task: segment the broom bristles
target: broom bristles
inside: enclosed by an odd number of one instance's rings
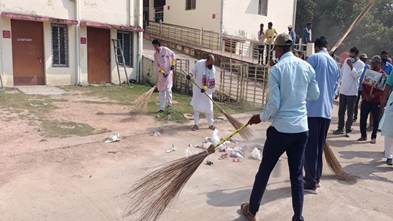
[[[148,104],[156,88],[156,86],[153,86],[151,89],[140,96],[134,101],[134,107],[133,112],[140,113],[142,113],[147,112],[148,106]]]
[[[325,158],[327,162],[328,165],[339,179],[345,181],[351,182],[356,181],[356,177],[350,174],[345,171],[336,157],[333,151],[330,147],[329,144],[326,143],[324,147]]]
[[[183,158],[173,161],[166,166],[157,169],[141,179],[136,183],[128,193],[131,200],[125,217],[131,217],[135,220],[142,221],[155,221],[165,210],[168,206],[179,194],[184,186],[203,162],[208,155],[214,153],[214,146],[212,146],[207,150],[189,157]]]
[[[243,124],[240,122],[235,118],[231,115],[224,111],[221,111],[228,120],[233,127],[237,130],[243,127],[244,124]],[[240,136],[245,139],[248,140],[252,139],[253,135],[252,130],[248,127],[247,127],[240,131]]]

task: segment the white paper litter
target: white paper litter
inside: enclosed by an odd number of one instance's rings
[[[251,153],[251,157],[252,159],[261,161],[262,159],[262,154],[259,148],[254,148],[252,152]]]
[[[172,147],[166,150],[166,153],[170,153],[176,151],[176,149],[173,143],[172,146]]]
[[[116,133],[112,133],[107,139],[106,137],[105,143],[110,143],[119,142],[121,139],[120,133],[118,132],[114,132]]]

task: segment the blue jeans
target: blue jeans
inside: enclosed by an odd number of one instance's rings
[[[292,134],[279,133],[274,127],[270,127],[267,131],[267,139],[264,146],[262,162],[256,175],[254,184],[250,199],[250,213],[255,214],[258,212],[270,175],[281,155],[286,152],[288,159],[292,193],[292,203],[294,212],[293,221],[305,221],[302,215],[303,209],[304,196],[303,169],[303,156],[307,142],[308,136],[308,132]]]
[[[306,185],[316,189],[316,184],[318,184],[322,175],[323,165],[323,151],[331,120],[329,119],[314,117],[316,118],[308,118],[309,133],[309,137],[307,145],[305,152],[305,162],[304,166],[305,172],[305,181]]]

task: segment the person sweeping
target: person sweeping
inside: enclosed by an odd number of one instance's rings
[[[215,88],[215,70],[214,65],[215,59],[213,55],[208,55],[207,59],[203,59],[198,61],[195,65],[192,71],[191,75],[187,75],[187,79],[190,80],[194,77],[194,81],[197,85],[193,85],[193,94],[191,104],[193,106],[194,114],[194,125],[192,128],[193,131],[199,130],[200,113],[204,113],[206,115],[209,127],[209,129],[213,130],[215,129],[214,122],[214,118],[213,103],[212,98]]]
[[[329,54],[327,48],[328,42],[325,37],[321,37],[315,40],[315,47],[316,53],[309,57],[308,62],[316,70],[316,79],[318,83],[320,91],[320,96],[318,100],[307,102],[308,121],[309,131],[309,137],[305,152],[305,163],[304,167],[305,171],[305,182],[304,187],[305,191],[313,194],[317,194],[317,190],[320,186],[319,184],[323,169],[323,152],[332,116],[334,99],[338,86],[340,75],[340,70],[336,62]]]
[[[294,214],[292,221],[303,221],[303,203],[304,199],[303,166],[303,155],[305,150],[308,137],[307,106],[306,108],[306,100],[317,100],[320,94],[313,67],[306,62],[294,56],[291,50],[292,39],[288,34],[284,33],[279,35],[275,40],[274,49],[279,60],[277,64],[272,68],[269,81],[269,97],[268,102],[265,108],[259,115],[255,115],[249,120],[249,124],[252,125],[272,120],[272,125],[267,131],[267,139],[264,146],[263,154],[263,158],[256,176],[249,202],[241,204],[241,210],[245,217],[250,221],[255,221],[270,175],[281,155],[286,152],[288,159],[289,168],[292,191],[292,199]]]
[[[160,41],[156,39],[152,40],[152,44],[155,50],[154,59],[155,65],[157,69],[157,84],[156,86],[159,92],[160,102],[160,108],[159,113],[164,112],[167,106],[172,106],[172,96],[173,76],[173,72],[175,68],[176,62],[176,56],[174,52],[168,48],[161,45]]]

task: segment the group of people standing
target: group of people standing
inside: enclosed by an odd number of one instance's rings
[[[264,62],[267,62],[272,60],[273,56],[273,48],[275,40],[278,34],[276,30],[276,29],[273,28],[273,24],[274,23],[270,22],[268,23],[268,27],[265,31],[265,28],[264,23],[260,24],[260,28],[257,34],[258,38],[258,64],[264,64]],[[305,44],[312,42],[312,23],[307,23],[300,38],[302,43]],[[298,39],[298,36],[296,32],[293,27],[294,26],[288,26],[288,33],[291,37],[293,39],[291,47],[294,48]],[[265,47],[267,51],[266,54],[266,60],[265,57]]]
[[[279,61],[272,67],[268,82],[269,96],[267,104],[261,113],[251,117],[248,123],[252,125],[263,122],[272,121],[272,125],[267,129],[262,161],[255,179],[249,202],[241,204],[241,211],[248,221],[255,221],[271,173],[282,154],[287,153],[292,193],[293,221],[304,221],[303,214],[304,192],[318,194],[323,168],[323,151],[332,117],[334,99],[339,94],[340,99],[338,128],[333,134],[351,134],[354,117],[355,106],[358,102],[358,95],[362,95],[361,112],[361,131],[362,135],[359,141],[367,141],[366,127],[368,114],[372,113],[373,119],[373,132],[370,140],[374,144],[379,127],[385,139],[385,152],[387,160],[387,164],[392,165],[393,151],[393,93],[391,93],[393,86],[393,67],[386,52],[372,58],[369,67],[367,63],[368,59],[366,55],[360,55],[358,48],[352,48],[348,57],[340,67],[336,61],[328,52],[328,40],[324,37],[317,38],[315,42],[316,53],[312,55],[305,61],[295,56],[292,51],[294,40],[290,33],[277,34],[270,23],[268,31],[263,33]],[[210,129],[214,129],[214,119],[212,97],[215,87],[215,80],[214,57],[210,55],[205,59],[198,61],[187,78],[194,83],[192,103],[194,110],[194,123],[193,130],[199,130],[199,113],[206,113]],[[158,73],[158,81],[157,86],[160,93],[160,111],[164,111],[167,104],[172,105],[172,97],[171,93],[173,72],[175,63],[175,55],[170,49],[161,46],[158,40],[154,40],[153,44],[156,50],[155,57]],[[367,69],[389,76],[383,91],[373,85],[365,84],[363,80]],[[380,117],[384,108],[384,115],[379,126]],[[343,122],[347,111],[347,123]]]
[[[269,78],[269,98],[265,109],[258,115],[253,116],[249,121],[250,124],[257,124],[271,120],[273,125],[267,130],[266,141],[264,147],[263,158],[256,176],[249,202],[241,204],[241,211],[248,221],[255,221],[270,175],[281,155],[287,152],[292,194],[292,202],[294,214],[292,221],[303,221],[303,210],[304,192],[317,194],[320,187],[320,180],[322,175],[323,165],[322,155],[332,117],[333,103],[338,91],[340,95],[339,128],[333,133],[338,134],[351,133],[354,109],[360,88],[362,96],[361,111],[361,126],[362,136],[360,140],[366,140],[365,123],[370,112],[374,114],[373,127],[372,143],[375,143],[376,133],[378,129],[380,110],[384,107],[384,114],[380,128],[385,139],[385,152],[387,160],[387,164],[392,165],[393,146],[393,93],[391,93],[393,86],[393,74],[389,74],[384,91],[378,91],[376,86],[367,84],[363,82],[366,65],[360,58],[358,49],[354,48],[350,49],[350,57],[346,59],[340,67],[327,50],[328,42],[324,36],[315,40],[316,53],[309,57],[306,62],[295,56],[291,51],[293,41],[289,33],[279,34],[275,41],[274,49],[279,60],[272,68]],[[386,75],[393,68],[389,62],[387,53],[383,52],[380,56],[374,56],[371,61],[369,69]],[[347,109],[349,122],[345,125],[343,118]],[[368,57],[363,55],[364,60]]]

